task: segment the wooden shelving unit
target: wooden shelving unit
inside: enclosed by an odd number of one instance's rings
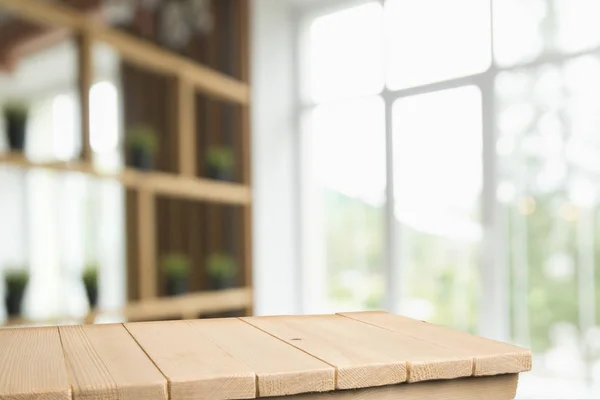
[[[241,44],[239,80],[104,24],[95,14],[86,14],[60,4],[33,0],[0,0],[0,9],[24,20],[68,30],[71,36],[77,38],[78,50],[78,80],[81,111],[82,152],[79,160],[64,162],[32,162],[19,153],[0,154],[0,163],[27,168],[44,168],[58,171],[83,173],[101,179],[115,180],[123,184],[128,193],[128,218],[135,228],[135,235],[127,235],[129,253],[129,278],[137,285],[135,295],[128,295],[131,302],[122,312],[129,317],[139,319],[140,313],[150,318],[181,316],[192,317],[202,313],[219,312],[234,309],[245,309],[247,314],[252,314],[252,267],[251,212],[252,196],[250,176],[250,142],[249,117],[250,95],[248,65],[248,0],[240,0],[235,39]],[[95,170],[91,161],[92,154],[89,135],[90,107],[89,94],[94,78],[93,46],[98,43],[108,44],[120,54],[121,58],[137,68],[166,77],[172,86],[172,103],[175,109],[175,121],[172,133],[175,137],[177,163],[175,172],[141,172],[129,167],[117,172]],[[199,202],[215,205],[229,205],[241,208],[241,263],[242,287],[222,292],[199,292],[175,298],[160,298],[158,293],[157,204],[159,197]],[[238,165],[239,183],[223,182],[202,178],[198,172],[197,113],[199,96],[236,107],[239,112],[237,153],[240,159]],[[153,317],[151,313],[152,308],[166,315]],[[219,219],[209,218],[208,223]]]

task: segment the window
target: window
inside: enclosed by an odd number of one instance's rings
[[[534,372],[523,377],[519,398],[574,397],[593,398],[600,388],[600,225],[600,31],[594,28],[600,2],[593,0],[387,0],[360,2],[350,0],[315,6],[302,14],[300,29],[300,91],[303,237],[302,246],[306,312],[382,308],[531,347],[534,352]]]

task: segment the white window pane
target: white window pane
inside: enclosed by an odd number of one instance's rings
[[[484,71],[491,65],[491,17],[489,0],[387,0],[385,10],[385,16],[387,44],[386,54],[388,59],[387,74],[387,84],[392,89],[406,88],[468,75]]]
[[[596,0],[556,0],[556,14],[558,18],[558,48],[563,51],[567,52],[580,51],[600,45],[600,30],[598,30],[598,15],[600,15],[600,2]]]
[[[90,136],[92,150],[95,152],[108,152],[116,150],[118,143],[118,121],[118,96],[116,88],[114,84],[109,82],[101,82],[94,85],[91,90],[90,97]]]
[[[404,296],[401,303],[402,313],[467,330],[475,330],[477,318],[477,269],[478,251],[481,240],[481,227],[479,221],[479,202],[482,184],[482,115],[481,94],[479,88],[470,86],[399,99],[393,105],[395,204],[395,217],[402,226],[400,265],[402,269]]]
[[[307,191],[309,199],[306,204],[309,217],[305,222],[310,232],[307,237],[306,267],[311,271],[310,304],[306,308],[311,312],[327,312],[343,309],[370,309],[382,307],[384,283],[383,253],[384,237],[385,154],[384,113],[383,101],[379,98],[368,98],[357,101],[317,107],[312,114],[309,151],[310,157],[306,162],[310,177]]]
[[[505,66],[531,61],[541,54],[548,45],[544,42],[550,38],[544,35],[543,29],[548,13],[549,2],[545,0],[494,0],[493,4],[494,32],[494,56],[498,65]]]
[[[315,19],[310,29],[310,50],[309,59],[310,81],[310,96],[314,101],[319,102],[359,95],[374,94],[378,93],[383,85],[382,46],[382,27],[383,17],[382,8],[379,3],[370,3],[329,14]]]
[[[69,95],[61,95],[54,97],[52,104],[53,109],[52,111],[54,156],[60,160],[67,160],[75,156],[76,148],[76,129],[75,125],[77,118],[75,107],[75,102],[73,96]]]
[[[385,185],[385,174],[383,170],[384,162],[382,158],[385,154],[384,145],[384,109],[382,100],[378,96],[350,102],[319,106],[315,109],[313,119],[313,157],[315,176],[322,185],[355,197],[371,197],[373,201],[382,201]]]

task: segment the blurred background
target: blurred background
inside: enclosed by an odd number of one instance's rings
[[[518,398],[600,398],[600,198],[600,30],[597,26],[600,0],[249,0],[0,0],[0,267],[3,271],[5,307],[0,307],[0,318],[9,326],[248,315],[326,313],[353,310],[383,309],[531,348],[534,354],[534,371],[521,377]],[[82,29],[81,18],[99,25],[98,31]]]

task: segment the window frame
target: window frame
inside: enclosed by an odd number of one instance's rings
[[[526,282],[527,269],[513,279],[526,281],[510,283],[511,273],[507,252],[509,247],[504,236],[506,224],[496,193],[499,181],[499,156],[495,150],[499,132],[496,126],[497,112],[495,94],[495,80],[503,72],[538,68],[546,64],[558,65],[584,55],[600,54],[600,46],[579,51],[543,53],[534,60],[507,66],[499,66],[494,55],[494,2],[499,0],[490,0],[490,17],[492,63],[488,69],[479,73],[403,89],[391,90],[386,85],[378,95],[384,100],[385,109],[386,170],[384,268],[386,279],[384,306],[389,311],[398,312],[403,293],[402,285],[401,246],[402,227],[394,219],[394,171],[392,107],[396,100],[422,94],[472,85],[480,89],[482,97],[482,179],[480,222],[483,234],[479,259],[480,285],[478,324],[480,335],[506,341],[511,340],[511,327],[513,323],[527,317],[527,310],[524,315],[511,315],[510,304],[512,295],[514,301],[520,301],[527,293],[516,293]],[[295,9],[296,52],[297,60],[296,80],[297,152],[300,200],[297,205],[299,218],[299,234],[298,253],[300,257],[298,277],[301,284],[301,311],[306,312],[314,311],[314,288],[323,286],[324,282],[316,282],[318,275],[314,263],[307,259],[314,234],[310,231],[311,211],[307,204],[307,189],[309,174],[307,159],[309,146],[306,136],[302,134],[301,117],[318,105],[304,91],[308,86],[307,44],[310,24],[315,18],[337,11],[367,3],[377,2],[383,5],[386,0],[330,0],[326,2],[309,2]],[[511,287],[515,288],[515,293],[511,293]]]
[[[481,296],[479,315],[479,334],[508,341],[510,316],[507,295],[509,291],[509,278],[507,268],[498,268],[504,248],[495,238],[501,238],[501,228],[495,197],[497,159],[495,149],[494,111],[495,107],[493,87],[497,69],[493,62],[486,71],[470,75],[403,89],[391,90],[384,84],[383,90],[377,94],[384,100],[385,116],[386,187],[385,194],[384,273],[386,277],[384,307],[391,312],[400,312],[400,305],[403,294],[400,239],[403,227],[394,219],[394,168],[392,107],[396,100],[422,94],[472,85],[480,89],[482,96],[482,162],[483,166],[481,200],[482,250],[479,262],[482,290],[487,296]],[[296,31],[298,66],[296,73],[298,130],[299,189],[301,196],[298,212],[303,222],[300,227],[299,254],[303,255],[300,260],[301,306],[303,312],[312,312],[317,308],[314,289],[323,286],[323,282],[319,283],[319,271],[315,270],[316,263],[306,259],[306,255],[311,253],[311,238],[315,234],[310,230],[311,220],[310,200],[306,198],[309,175],[307,159],[309,145],[300,125],[301,116],[318,105],[304,92],[308,86],[308,53],[307,48],[310,24],[316,18],[337,11],[367,3],[377,2],[384,5],[385,0],[335,0],[311,5],[301,10],[296,9]],[[490,13],[491,27],[493,35],[493,21]],[[493,36],[491,50],[493,55]]]

